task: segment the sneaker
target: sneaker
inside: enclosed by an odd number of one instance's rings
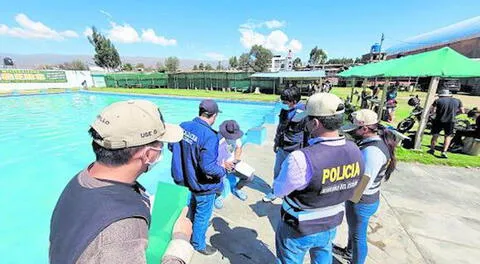
[[[236,195],[239,199],[243,201],[247,200],[248,197],[246,193],[241,190],[235,189],[233,191],[234,195]]]
[[[266,202],[273,202],[277,197],[272,193],[271,193],[267,194],[267,195],[263,197],[263,201]]]
[[[202,250],[198,250],[196,251],[202,254],[207,256],[214,255],[216,252],[217,254],[217,249],[209,245],[206,245],[206,248]]]
[[[333,253],[339,256],[348,261],[351,261],[352,259],[352,253],[349,251],[348,251],[346,247],[343,248],[338,246],[334,244],[332,249]]]
[[[426,152],[429,154],[434,155],[434,152],[436,152],[432,149],[431,149]]]
[[[214,202],[214,204],[215,208],[220,209],[222,209],[224,205],[223,200],[224,200],[222,196],[221,196],[217,198],[216,198]]]
[[[440,157],[443,158],[447,159],[448,157],[446,152],[442,152]]]

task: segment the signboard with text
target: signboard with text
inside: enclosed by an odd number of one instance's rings
[[[57,71],[35,70],[1,69],[0,70],[0,83],[66,83],[67,81],[66,75],[64,71]]]

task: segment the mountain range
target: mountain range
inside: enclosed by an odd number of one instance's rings
[[[56,65],[75,60],[80,60],[90,66],[95,66],[93,59],[93,55],[71,54],[73,55],[53,54],[22,54],[0,53],[0,65],[3,65],[3,58],[8,57],[12,58],[15,64],[15,68],[24,69],[34,69],[42,65]],[[135,66],[138,63],[143,63],[147,67],[155,67],[158,62],[164,63],[166,58],[158,57],[145,57],[123,56],[121,58],[122,63],[130,63]],[[183,59],[179,57],[180,65],[180,69],[185,70],[189,70],[193,68],[193,66],[202,63],[205,65],[208,63],[215,69],[219,61],[209,60]],[[224,67],[228,66],[228,61],[221,61]]]

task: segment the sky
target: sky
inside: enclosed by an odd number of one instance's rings
[[[222,60],[247,51],[253,44],[260,44],[272,50],[274,54],[285,55],[290,48],[296,57],[306,60],[311,49],[316,46],[325,50],[329,58],[348,57],[357,57],[369,51],[372,44],[380,41],[381,33],[385,34],[384,49],[411,37],[480,15],[480,1],[476,0],[420,0],[373,0],[367,1],[345,0],[329,1],[325,0],[273,1],[260,0],[186,1],[129,1],[117,0],[89,1],[43,1],[23,0],[10,2],[0,8],[0,53],[34,54],[39,53],[72,54],[93,54],[93,49],[86,37],[92,25],[113,41],[121,56],[169,57],[176,56],[183,59]]]

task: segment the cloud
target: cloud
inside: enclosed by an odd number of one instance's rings
[[[280,21],[275,19],[266,21],[260,21],[249,19],[247,22],[239,26],[242,28],[249,29],[265,28],[272,29],[284,27],[286,24],[286,22],[284,21]]]
[[[140,42],[140,38],[138,32],[131,26],[129,24],[119,25],[114,22],[110,22],[111,28],[108,32],[108,37],[113,41],[123,43],[133,43]]]
[[[251,27],[251,23],[247,23],[241,25],[239,30],[241,35],[240,40],[241,44],[246,48],[250,48],[254,45],[261,45],[275,52],[288,52],[288,50],[292,50],[293,52],[297,52],[302,49],[302,45],[300,41],[296,39],[289,40],[288,36],[281,30],[275,30],[267,34],[263,34],[255,30],[255,27]]]
[[[286,23],[285,21],[274,20],[271,20],[264,22],[265,26],[270,29],[279,28],[283,27],[287,24]]]
[[[167,39],[166,37],[162,36],[157,36],[154,30],[152,29],[145,29],[147,30],[142,30],[142,40],[145,42],[153,43],[154,44],[158,44],[164,46],[173,46],[177,44],[177,41],[174,39]]]
[[[109,18],[112,19],[112,15],[110,13],[103,10],[99,10],[99,12],[103,14]]]
[[[169,39],[163,36],[158,36],[152,28],[142,29],[141,37],[135,28],[128,24],[119,25],[114,22],[110,22],[111,28],[107,32],[108,37],[113,41],[127,44],[134,43],[150,43],[159,45],[164,46],[172,46],[177,45],[177,39]],[[83,33],[86,34],[88,29]]]
[[[86,27],[85,31],[84,29],[83,35],[87,37],[92,35],[93,33],[93,31],[91,27]]]
[[[44,39],[63,40],[66,38],[75,38],[80,36],[74,31],[68,30],[59,32],[51,28],[40,22],[32,21],[26,14],[20,13],[15,16],[15,20],[20,27],[9,27],[3,24],[0,24],[0,35],[7,35],[9,36],[27,39]]]
[[[227,59],[226,58],[224,54],[222,54],[214,52],[207,52],[206,54],[205,52],[205,56],[211,59],[219,61]]]

